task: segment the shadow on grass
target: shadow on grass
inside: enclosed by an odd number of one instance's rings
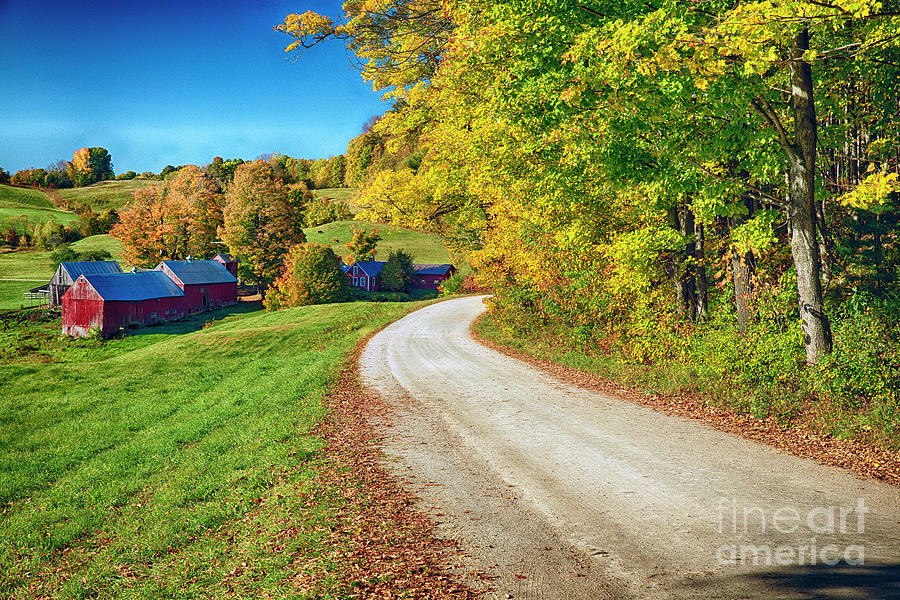
[[[701,579],[692,579],[683,583],[694,594],[699,593],[701,597],[725,597],[756,598],[780,598],[830,600],[846,599],[871,600],[900,599],[900,564],[894,563],[855,566],[843,564],[834,566],[820,565],[795,566],[765,571],[744,572]]]
[[[235,305],[190,315],[179,320],[160,324],[124,329],[121,335],[128,336],[153,335],[179,335],[198,331],[212,321],[219,321],[229,318],[239,318],[245,315],[258,312],[264,308],[261,301],[242,301]]]

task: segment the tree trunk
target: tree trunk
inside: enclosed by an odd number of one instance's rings
[[[696,254],[695,221],[693,213],[690,207],[685,205],[679,207],[678,205],[668,208],[668,217],[669,225],[681,233],[687,240],[683,251],[674,253],[673,268],[673,282],[676,299],[676,309],[679,315],[686,314],[692,320],[697,321],[699,312],[698,305],[697,284],[695,274]]]
[[[702,321],[707,316],[708,302],[708,283],[706,270],[705,251],[705,234],[704,225],[700,223],[695,223],[696,252],[695,256],[696,292],[696,308],[695,321]]]
[[[789,218],[791,226],[791,249],[797,277],[800,314],[808,364],[817,364],[822,355],[832,352],[832,339],[830,325],[824,311],[820,271],[821,261],[817,236],[814,184],[817,142],[817,129],[811,67],[802,57],[809,46],[809,34],[807,29],[803,29],[792,39],[790,73],[794,122],[794,143],[787,148],[790,162],[790,195]]]
[[[675,294],[676,310],[678,315],[683,315],[686,311],[686,302],[684,294],[684,289],[682,285],[683,263],[683,254],[679,252],[674,252],[672,260],[671,271],[672,282]],[[672,205],[667,210],[668,223],[671,228],[679,231],[681,230],[679,210],[677,205]]]
[[[750,300],[752,293],[752,279],[755,269],[755,257],[751,251],[741,254],[736,248],[732,248],[732,265],[736,313],[740,335],[745,335],[752,318],[752,314],[750,306]]]
[[[681,279],[682,294],[684,298],[686,312],[691,319],[696,321],[698,311],[697,306],[696,279],[695,275],[696,271],[696,256],[695,221],[693,213],[690,207],[686,205],[682,207],[680,215],[681,233],[686,240],[684,252],[684,267]]]

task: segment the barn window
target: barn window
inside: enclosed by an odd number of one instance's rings
[[[156,320],[157,318],[157,313],[155,312],[151,312],[151,320]]]

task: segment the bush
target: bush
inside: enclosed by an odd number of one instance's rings
[[[343,202],[338,202],[332,201],[328,198],[324,197],[323,198],[312,200],[307,206],[304,217],[304,220],[307,227],[312,227],[336,221],[349,220],[353,215],[348,206]]]
[[[446,279],[440,284],[439,289],[441,295],[451,295],[460,293],[464,280],[463,275],[457,272]]]
[[[390,251],[388,259],[384,265],[381,272],[382,288],[386,291],[407,291],[410,289],[414,271],[411,255],[402,250]]]
[[[265,298],[264,303],[267,310],[271,311],[296,306],[349,301],[351,297],[350,283],[342,268],[341,261],[329,246],[312,243],[302,243],[292,247],[285,259],[282,274],[275,282]]]

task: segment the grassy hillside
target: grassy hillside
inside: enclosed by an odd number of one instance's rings
[[[17,308],[23,303],[22,294],[32,288],[47,282],[54,273],[49,251],[7,251],[0,253],[0,310]],[[108,251],[125,271],[127,265],[121,260],[122,244],[108,235],[98,235],[82,239],[72,244],[72,248],[80,252],[96,249],[103,249]]]
[[[359,339],[416,306],[411,304],[355,303],[290,309],[269,314],[258,311],[226,315],[214,326],[186,334],[198,322],[136,330],[141,334],[107,342],[59,339],[59,320],[0,332],[0,577],[0,598],[60,597],[296,597],[295,579],[318,553],[334,522],[335,508],[346,502],[316,479],[322,442],[309,432],[324,414],[323,398],[340,365]]]
[[[357,195],[358,189],[356,188],[322,188],[313,190],[314,197],[319,198],[326,197],[332,200],[343,200],[352,202],[352,199]]]
[[[0,223],[10,218],[24,215],[31,223],[44,222],[51,219],[65,225],[77,220],[78,215],[56,208],[47,196],[41,192],[36,190],[0,185]],[[21,227],[16,227],[21,233]]]
[[[145,189],[152,184],[161,184],[161,182],[153,180],[129,180],[125,181],[103,181],[87,187],[58,190],[57,192],[64,200],[71,200],[81,204],[89,204],[95,212],[111,209],[119,210],[132,200],[134,191],[140,189]]]
[[[345,245],[352,237],[352,228],[377,228],[382,239],[378,244],[376,260],[386,260],[391,250],[402,249],[410,253],[416,263],[446,263],[451,261],[448,251],[437,237],[410,230],[388,225],[383,225],[357,221],[340,221],[320,226],[304,229],[308,241],[329,245],[342,258],[347,252]]]
[[[79,252],[85,252],[91,250],[106,250],[112,255],[113,259],[119,262],[121,267],[125,269],[126,265],[122,259],[122,252],[123,250],[121,242],[107,234],[96,235],[85,238],[76,242],[71,245],[72,249]]]
[[[8,251],[0,253],[0,310],[17,308],[23,303],[22,294],[28,290],[48,282],[54,271],[49,257],[50,251]]]

